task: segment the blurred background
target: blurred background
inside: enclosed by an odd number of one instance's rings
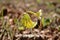
[[[32,34],[32,33],[30,33],[30,30],[23,30],[23,31],[19,30],[20,27],[22,26],[20,25],[21,23],[20,23],[20,19],[22,16],[21,14],[23,14],[23,13],[28,11],[38,12],[41,9],[43,10],[43,15],[42,15],[45,19],[46,17],[49,18],[46,22],[48,22],[49,21],[49,19],[52,19],[52,22],[49,25],[47,25],[47,28],[43,27],[42,23],[41,24],[39,24],[40,23],[40,20],[39,20],[39,23],[37,24],[40,27],[42,26],[42,29],[41,28],[39,29],[39,28],[38,29],[35,29],[34,27],[33,31],[35,34],[39,34],[42,35],[40,37],[35,39],[35,40],[40,40],[41,39],[41,40],[57,40],[58,39],[60,40],[60,0],[0,0],[0,40],[9,40],[10,39],[10,40],[20,40],[20,38],[21,38],[21,40],[25,40],[26,39],[27,40],[30,40],[26,37],[26,38],[23,38],[23,37],[18,37],[21,36],[22,34]],[[34,18],[36,18],[35,16],[31,15],[31,17],[33,20],[36,20]],[[34,38],[33,37],[29,39],[33,40]],[[24,29],[24,28],[21,28],[21,29]],[[44,19],[43,21],[45,21]],[[41,31],[40,30],[41,29]],[[36,30],[38,30],[36,31]],[[3,8],[4,8],[4,9]],[[38,21],[37,21],[38,22]],[[41,25],[41,26],[40,25]],[[24,35],[23,36],[24,36]]]
[[[0,0],[0,9],[4,6],[10,6],[19,10],[21,9],[26,10],[31,10],[36,12],[37,11],[40,9],[42,9],[46,12],[52,11],[56,11],[59,12],[60,10],[60,0]]]

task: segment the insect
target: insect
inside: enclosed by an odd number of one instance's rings
[[[37,18],[37,26],[36,24],[35,28],[39,28],[40,24],[40,21],[42,17],[41,18],[42,14],[42,10],[40,9],[39,11],[35,13],[36,12],[28,11],[27,12],[28,14],[32,14],[36,16]]]
[[[29,14],[25,13],[24,13],[22,18],[21,21],[22,25],[25,27],[31,29],[29,28],[34,28],[36,26],[37,22],[33,22],[30,17]]]
[[[31,29],[37,26],[36,25],[41,24],[39,23],[40,22],[40,17],[42,14],[41,10],[39,10],[37,13],[30,11],[24,13],[20,21],[20,22],[25,27],[29,29]],[[32,14],[35,15],[38,19],[36,22],[34,22],[31,20],[31,18],[29,14]],[[39,22],[37,22],[39,20]],[[30,13],[28,14],[28,13]]]

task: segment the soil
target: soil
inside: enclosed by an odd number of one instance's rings
[[[37,2],[36,0],[0,0],[0,40],[60,40],[60,0],[42,0],[40,2]],[[22,15],[24,12],[27,12],[27,11],[33,11],[33,12],[36,12],[39,11],[41,9],[43,10],[43,15],[42,15],[44,18],[49,18],[53,20],[49,25],[47,25],[47,27],[43,27],[43,25],[40,23],[40,20],[35,28],[32,29],[32,33],[31,30],[28,29],[25,29],[25,30],[19,31],[17,27],[19,27],[16,25],[16,23],[14,23],[14,18],[17,18],[19,20],[21,19]],[[36,17],[34,17],[34,15],[30,15],[33,16],[32,18],[33,21]],[[1,17],[2,15],[1,13],[2,11],[1,11],[3,9],[3,17]],[[3,8],[4,8],[4,9]],[[34,17],[34,18],[33,17]],[[2,20],[3,19],[3,20]]]

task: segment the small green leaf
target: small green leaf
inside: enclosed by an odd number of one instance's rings
[[[44,27],[45,26],[46,26],[50,24],[51,20],[50,19],[46,19],[42,18],[41,21]]]
[[[18,27],[18,28],[20,31],[25,29],[23,26],[22,27]]]
[[[41,21],[44,27],[46,25],[44,17],[42,17]]]

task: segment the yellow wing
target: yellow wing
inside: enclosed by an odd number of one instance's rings
[[[27,14],[28,13],[24,14],[22,19],[21,20],[22,25],[26,27],[27,28],[34,28],[35,27],[37,23],[32,21],[29,15]]]
[[[31,20],[27,22],[27,24],[26,28],[34,28],[36,26],[37,22],[34,22]]]

